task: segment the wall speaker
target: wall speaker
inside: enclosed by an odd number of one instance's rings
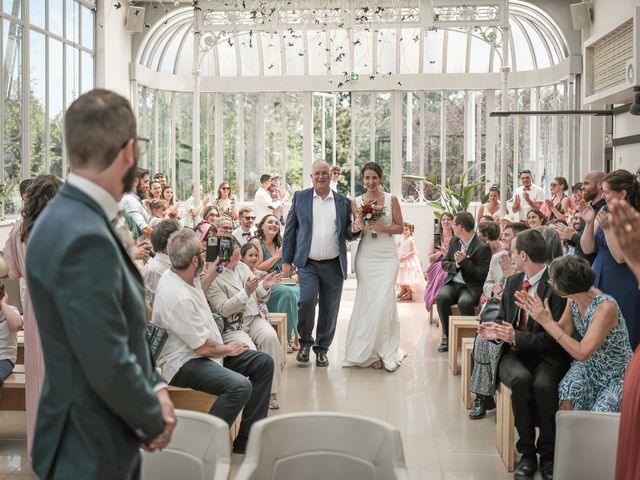
[[[570,4],[571,13],[572,17],[573,27],[576,30],[581,30],[587,28],[591,26],[591,12],[588,2],[581,2],[581,3]]]
[[[127,10],[126,23],[126,27],[127,31],[132,32],[142,32],[144,27],[144,20],[145,8],[141,7],[129,6]]]

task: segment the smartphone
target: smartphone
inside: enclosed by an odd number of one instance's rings
[[[213,262],[217,259],[219,252],[219,237],[213,235],[208,238],[207,242],[206,251],[206,262]]]
[[[232,248],[232,244],[231,237],[225,236],[219,237],[218,246],[218,254],[221,263],[228,263],[231,259]]]
[[[435,233],[434,236],[434,249],[437,249],[441,247],[441,234],[439,233]]]
[[[0,301],[5,295],[5,287],[4,283],[1,283],[0,281]]]

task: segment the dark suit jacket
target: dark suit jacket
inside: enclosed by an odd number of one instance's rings
[[[522,289],[522,285],[524,281],[524,273],[520,272],[511,276],[506,279],[501,302],[501,307],[496,322],[506,321],[510,323],[516,328],[515,337],[515,351],[527,355],[535,355],[558,369],[567,369],[571,360],[569,354],[551,337],[538,322],[528,317],[526,331],[517,330],[521,319],[521,309],[515,305],[515,292]],[[542,276],[535,293],[543,300],[548,299],[554,321],[560,320],[565,309],[566,299],[558,296],[548,282],[548,269]]]
[[[139,464],[139,443],[151,440],[161,433],[164,427],[160,406],[152,386],[163,380],[154,370],[146,337],[146,314],[142,279],[99,205],[78,189],[66,183],[43,211],[30,235],[27,250],[28,283],[42,342],[46,371],[39,408],[33,450],[33,467],[40,478],[117,479],[134,477]]]
[[[313,224],[313,187],[295,193],[293,197],[292,202],[287,218],[283,240],[282,258],[284,263],[294,264],[298,268],[304,267],[307,262],[311,243]],[[343,276],[345,280],[348,275],[346,242],[354,238],[351,228],[352,223],[351,214],[351,203],[348,198],[334,191],[333,196],[336,209],[336,230],[338,234],[339,257]]]
[[[467,259],[461,263],[460,268],[465,283],[469,289],[482,290],[485,281],[488,273],[492,254],[489,246],[475,235],[471,241],[467,249]],[[455,252],[460,251],[462,242],[458,237],[454,236],[451,240],[449,248],[445,257],[442,262],[442,269],[449,273],[445,280],[444,284],[452,282],[458,270],[455,263],[454,256]]]

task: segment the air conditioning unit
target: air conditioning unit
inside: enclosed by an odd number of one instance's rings
[[[632,16],[602,35],[590,38],[584,43],[584,104],[595,103],[599,105],[628,103],[633,100],[633,86],[637,84],[636,79],[636,71],[638,67],[640,51],[636,47],[640,42],[639,29],[640,23],[640,8],[634,8]]]

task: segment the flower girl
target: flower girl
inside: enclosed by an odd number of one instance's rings
[[[400,290],[397,296],[398,300],[404,300],[411,301],[414,296],[421,298],[425,288],[425,280],[420,261],[417,255],[415,243],[413,239],[414,225],[409,222],[404,222],[404,228],[402,237],[399,243],[399,248],[400,262],[398,275],[396,283]]]

